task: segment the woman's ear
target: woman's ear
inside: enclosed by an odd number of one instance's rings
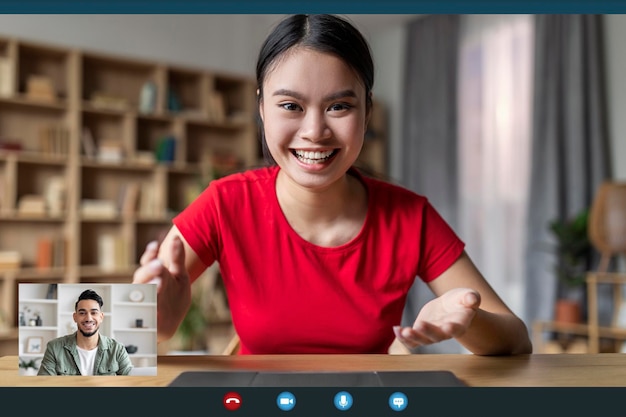
[[[260,119],[261,117],[261,122],[264,122],[263,102],[263,100],[260,94],[260,90],[258,89],[256,90],[257,98],[258,108]]]

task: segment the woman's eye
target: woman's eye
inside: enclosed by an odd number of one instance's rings
[[[351,107],[349,104],[345,103],[336,103],[332,105],[329,108],[330,111],[340,111],[349,109]]]
[[[299,107],[297,104],[293,103],[284,103],[279,106],[286,110],[291,111],[295,111],[299,109]]]

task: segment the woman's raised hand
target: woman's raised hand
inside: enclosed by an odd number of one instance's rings
[[[191,298],[190,281],[189,276],[185,268],[185,250],[181,240],[178,236],[174,236],[170,239],[166,239],[160,247],[156,241],[150,242],[140,259],[140,266],[133,275],[133,283],[157,283],[157,316],[158,340],[162,341],[171,338],[184,318],[189,307]]]

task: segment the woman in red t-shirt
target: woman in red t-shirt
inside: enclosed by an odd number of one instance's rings
[[[243,353],[384,353],[395,337],[409,348],[455,338],[472,353],[484,355],[529,353],[532,349],[526,326],[495,293],[464,251],[463,243],[423,197],[398,186],[362,176],[353,166],[361,149],[372,107],[373,64],[368,44],[351,23],[331,15],[295,15],[280,22],[262,46],[257,63],[258,111],[263,124],[263,146],[271,166],[236,174],[212,182],[197,200],[174,219],[174,224],[160,246],[150,242],[134,275],[134,283],[158,282],[158,332],[160,341],[173,335],[190,305],[190,284],[214,261],[219,263]],[[399,326],[406,295],[416,276],[425,281],[437,297],[425,305],[410,328]]]

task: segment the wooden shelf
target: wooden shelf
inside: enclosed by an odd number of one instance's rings
[[[169,229],[172,216],[183,207],[184,201],[176,201],[187,187],[195,186],[203,168],[204,158],[209,158],[215,150],[231,155],[245,167],[258,166],[259,143],[257,139],[255,79],[201,69],[25,41],[0,36],[1,58],[9,64],[9,76],[14,82],[2,88],[3,95],[0,99],[0,142],[8,142],[19,150],[0,149],[0,251],[16,251],[21,255],[20,268],[0,270],[0,305],[10,327],[17,326],[17,286],[25,282],[55,283],[108,282],[130,282],[146,244]],[[35,267],[41,259],[40,242],[44,239],[64,239],[63,265],[46,268]],[[106,236],[124,246],[124,253],[111,268],[101,265]],[[25,196],[43,198],[46,206],[41,214],[19,215],[20,202]],[[49,182],[52,177],[60,177],[65,187],[52,197]],[[146,103],[145,86],[152,82],[155,96]],[[173,153],[162,147],[167,136],[173,139]],[[54,214],[49,213],[50,197],[60,206]],[[91,216],[82,210],[86,199],[91,207]],[[221,97],[218,102],[209,97]],[[176,96],[177,102],[167,99]]]
[[[601,349],[601,339],[607,339],[612,340],[614,345],[613,350],[619,351],[621,343],[626,341],[626,329],[618,321],[619,309],[622,304],[622,286],[626,284],[626,274],[620,273],[603,273],[589,272],[587,276],[588,316],[588,323],[562,323],[551,321],[538,321],[533,324],[533,342],[536,352],[541,353],[544,346],[544,337],[546,332],[551,332],[561,335],[579,336],[587,339],[587,353],[600,353]],[[614,298],[613,302],[614,312],[610,325],[603,325],[599,324],[598,305],[598,291],[597,287],[602,284],[612,285]]]

